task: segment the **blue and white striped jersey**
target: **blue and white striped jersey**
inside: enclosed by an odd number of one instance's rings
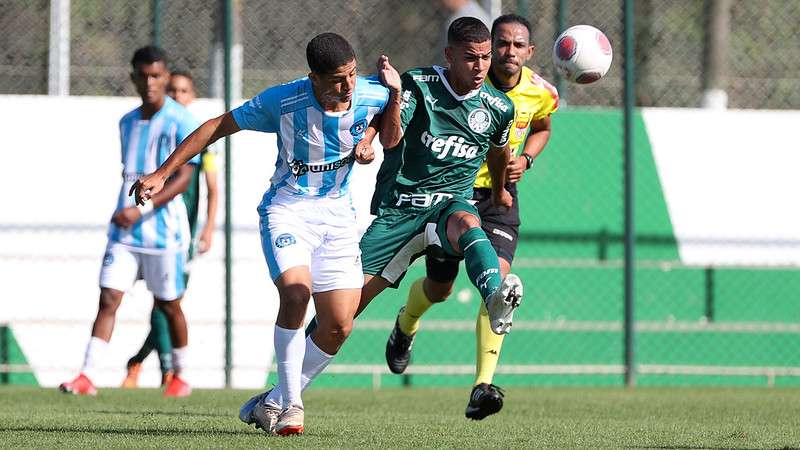
[[[130,187],[140,176],[155,171],[177,147],[179,143],[198,127],[198,123],[188,110],[167,96],[164,105],[150,120],[142,120],[140,107],[128,113],[119,121],[122,154],[123,180],[117,203],[117,209],[136,205],[134,198],[128,195]],[[169,202],[147,214],[131,227],[127,229],[119,227],[112,222],[109,228],[108,239],[145,253],[160,253],[166,251],[179,251],[187,249],[191,239],[185,205],[180,195]],[[198,165],[199,155],[188,162]]]
[[[353,149],[362,138],[373,116],[382,112],[388,100],[389,92],[376,77],[357,77],[350,108],[342,112],[325,112],[313,94],[311,81],[307,77],[267,89],[231,113],[241,129],[277,133],[278,156],[270,188],[264,195],[261,205],[265,205],[279,192],[292,195],[338,198],[347,195],[351,171],[355,160]]]

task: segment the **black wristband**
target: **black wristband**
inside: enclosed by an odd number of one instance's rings
[[[526,160],[527,164],[526,166],[526,170],[530,169],[532,167],[534,160],[534,158],[528,154],[526,153],[522,153],[521,156],[523,156]]]

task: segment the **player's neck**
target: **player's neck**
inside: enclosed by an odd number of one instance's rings
[[[347,111],[350,107],[351,102],[342,103],[334,102],[331,103],[319,102],[321,106],[325,112],[340,112]]]
[[[339,102],[333,99],[333,97],[327,95],[323,95],[317,91],[317,87],[312,84],[312,91],[314,96],[318,103],[325,112],[340,112],[347,111],[350,107],[352,100],[349,102]]]
[[[519,84],[521,78],[522,72],[521,70],[515,74],[510,76],[500,73],[493,68],[489,72],[489,76],[491,81],[494,86],[504,92],[511,90]]]
[[[459,96],[464,96],[468,94],[474,90],[470,86],[460,85],[456,79],[452,76],[452,72],[449,68],[445,72],[445,77],[448,83],[454,92]]]
[[[148,120],[154,116],[165,104],[165,98],[161,98],[158,102],[153,103],[149,103],[143,102],[141,108],[141,120]]]

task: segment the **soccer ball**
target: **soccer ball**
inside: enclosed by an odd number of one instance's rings
[[[612,47],[604,33],[594,27],[587,25],[577,25],[569,28],[559,35],[555,42],[553,50],[553,61],[560,74],[569,81],[581,84],[587,84],[598,80],[606,74],[612,61]]]

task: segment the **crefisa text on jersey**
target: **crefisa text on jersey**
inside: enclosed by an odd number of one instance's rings
[[[465,141],[463,137],[459,136],[449,136],[445,138],[441,138],[434,136],[426,131],[421,134],[421,141],[425,146],[435,153],[437,159],[444,159],[452,149],[452,156],[467,159],[472,159],[476,157],[479,149],[478,145],[471,145]]]

